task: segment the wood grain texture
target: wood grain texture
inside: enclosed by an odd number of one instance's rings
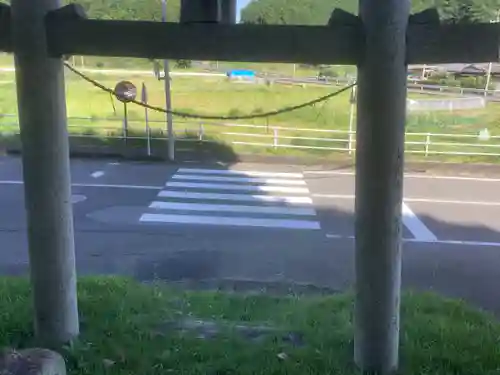
[[[181,24],[138,21],[68,20],[62,18],[52,17],[46,22],[49,39],[49,52],[56,57],[65,54],[140,57],[178,59],[232,61],[279,62],[349,64],[357,64],[362,44],[362,29],[353,25],[310,26],[254,25]]]
[[[11,28],[11,11],[9,6],[3,3],[0,3],[0,51],[12,52]]]
[[[490,62],[499,61],[500,29],[500,25],[495,23],[489,23],[485,24],[469,24],[465,25],[451,24],[410,24],[408,28],[407,37],[407,62],[410,64],[433,63],[431,64],[446,63],[469,63]]]

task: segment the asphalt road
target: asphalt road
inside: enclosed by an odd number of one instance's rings
[[[348,171],[261,164],[240,164],[229,167],[186,164],[180,166],[146,163],[130,163],[105,160],[72,160],[72,173],[77,261],[80,274],[125,274],[147,281],[156,278],[168,280],[236,280],[248,283],[295,283],[342,290],[350,288],[353,282],[354,175]],[[434,290],[449,296],[464,298],[479,306],[500,314],[500,203],[498,178],[438,176],[413,174],[405,177],[403,286],[407,288]],[[28,266],[21,163],[19,158],[0,158],[0,272],[7,274],[24,274]]]

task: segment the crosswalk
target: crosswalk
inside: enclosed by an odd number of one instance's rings
[[[301,173],[207,169],[180,168],[166,183],[164,188],[139,219],[141,223],[206,225],[219,226],[272,228],[314,230],[321,229],[306,182]]]

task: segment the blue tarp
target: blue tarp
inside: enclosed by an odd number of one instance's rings
[[[232,70],[227,72],[227,75],[231,77],[255,77],[255,72],[250,70]]]

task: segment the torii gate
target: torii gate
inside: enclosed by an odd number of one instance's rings
[[[410,0],[360,0],[360,17],[340,11],[334,12],[328,26],[231,25],[235,12],[235,0],[182,0],[182,24],[128,21],[87,20],[77,6],[59,7],[59,0],[12,0],[12,6],[0,6],[0,50],[14,52],[22,144],[31,272],[35,304],[35,326],[38,337],[49,342],[64,342],[79,334],[74,247],[63,66],[62,55],[93,55],[185,59],[299,63],[354,64],[358,66],[358,102],[356,172],[356,267],[355,360],[362,370],[389,373],[398,367],[399,315],[401,272],[401,219],[407,63],[488,62],[499,60],[499,29],[496,24],[440,25],[436,11],[429,10],[410,17]]]

